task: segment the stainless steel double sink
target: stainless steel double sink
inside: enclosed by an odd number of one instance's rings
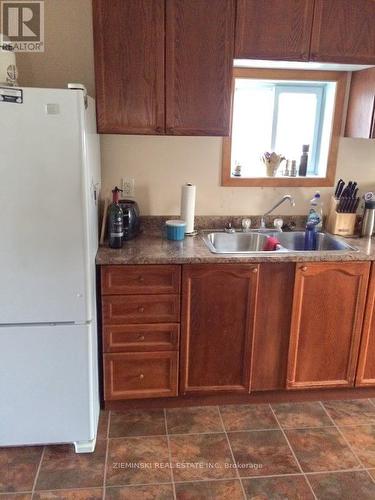
[[[305,235],[304,231],[285,232],[261,230],[259,231],[254,230],[247,232],[237,232],[229,233],[221,231],[208,231],[203,233],[203,240],[212,253],[225,254],[243,254],[262,253],[267,254],[271,252],[263,250],[269,236],[276,237],[279,243],[276,250],[270,251],[273,253],[299,253],[306,252],[304,245]],[[317,235],[316,252],[337,252],[341,253],[354,252],[359,250],[355,247],[350,245],[341,239],[332,235],[318,231]]]

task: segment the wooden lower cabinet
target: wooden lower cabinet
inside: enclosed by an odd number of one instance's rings
[[[250,374],[254,320],[257,295],[259,265],[225,264],[209,264],[207,265],[183,265],[183,285],[181,326],[180,389],[181,394],[209,394],[223,391],[248,393],[250,389]]]
[[[180,310],[180,295],[135,295],[133,296],[109,295],[102,297],[103,320],[105,324],[122,324],[145,323],[156,323],[179,322]]]
[[[108,266],[102,266],[102,276],[101,285],[102,295],[142,295],[151,294],[155,295],[166,294],[180,294],[180,284],[181,266],[177,265],[149,265],[145,266],[141,265],[112,265]]]
[[[259,391],[282,390],[286,388],[287,366],[289,341],[295,271],[295,263],[277,262],[279,263],[260,263],[257,304],[255,318],[253,349],[251,373],[251,391]]]
[[[129,277],[124,266],[119,270],[123,277],[115,276],[117,268],[101,270],[105,279],[111,276],[102,299],[104,380],[104,401],[177,397],[188,400],[222,397],[236,397],[246,402],[250,392],[258,398],[261,391],[273,391],[346,388],[375,386],[375,263],[372,268],[369,288],[370,262],[333,262],[236,264],[191,264],[171,267],[155,266],[129,266]],[[166,285],[171,292],[179,291],[182,270],[182,294],[149,294],[148,289],[164,291]],[[126,294],[128,286],[140,286],[141,295]],[[121,285],[125,294],[112,293]],[[142,276],[142,287],[137,276]]]
[[[178,395],[178,373],[180,317],[180,283],[181,267],[176,265],[151,265],[125,266],[101,266],[102,336],[104,372],[104,401],[174,397]]]
[[[134,352],[128,353],[104,354],[104,391],[106,400],[133,399],[177,396],[178,367],[178,356],[177,352],[155,352],[143,353]]]
[[[126,352],[161,351],[178,350],[179,334],[179,324],[129,324],[125,325],[108,325],[103,328],[103,344],[104,352]]]
[[[288,363],[287,389],[297,389],[350,387],[354,385],[365,303],[370,263],[363,262],[338,262],[332,263],[325,262],[321,263],[303,263],[297,265],[295,280]]]
[[[375,264],[372,264],[372,269],[369,288],[366,305],[366,310],[360,352],[356,381],[356,386],[375,386]]]

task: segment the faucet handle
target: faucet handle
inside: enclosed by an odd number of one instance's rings
[[[275,218],[273,224],[274,226],[277,230],[278,231],[282,232],[282,227],[284,223],[283,219],[279,218]]]
[[[231,222],[227,222],[224,228],[224,231],[227,233],[234,233],[235,231],[236,230],[232,227],[232,223]]]
[[[241,223],[243,232],[248,232],[250,230],[251,224],[252,222],[250,218],[244,218]]]

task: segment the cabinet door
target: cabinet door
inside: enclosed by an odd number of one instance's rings
[[[299,264],[296,271],[288,363],[288,373],[287,388],[292,389],[303,389],[353,386],[357,361],[366,296],[369,269],[370,263],[358,263],[339,262],[337,263],[313,263]]]
[[[273,60],[294,60],[307,61],[309,57],[310,41],[313,17],[313,10],[314,4],[313,0],[238,0],[235,42],[235,57],[241,59],[247,58]]]
[[[310,60],[342,63],[375,64],[375,2],[371,0],[315,0],[315,7]]]
[[[356,381],[356,386],[375,386],[375,265],[372,263],[372,269],[368,295],[367,300],[365,317],[360,352]]]
[[[345,136],[355,138],[375,139],[375,67],[370,69],[353,72],[351,82],[350,93],[347,118]]]
[[[260,265],[258,289],[258,296],[255,321],[251,375],[251,391],[281,390],[286,388],[288,352],[295,272],[295,263],[264,263]]]
[[[166,51],[166,130],[168,134],[181,135],[204,135],[223,136],[229,134],[232,73],[234,44],[234,22],[235,4],[234,0],[167,0]]]
[[[165,124],[164,110],[165,106],[164,91],[164,56],[165,8],[163,0],[94,0],[93,5],[94,40],[97,112],[98,132],[103,133],[124,133],[157,134],[164,132]]]
[[[234,392],[249,392],[249,384],[252,347],[252,338],[258,282],[258,265],[236,265],[226,264],[224,265],[186,265],[183,269],[182,329],[181,372],[181,390],[183,394],[189,393],[204,394],[223,391]]]

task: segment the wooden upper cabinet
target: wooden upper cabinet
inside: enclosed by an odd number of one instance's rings
[[[314,0],[238,0],[235,43],[235,58],[241,59],[290,60],[308,61],[309,57],[310,41],[313,18]]]
[[[229,264],[215,265],[183,265],[183,287],[181,327],[181,353],[180,357],[181,369],[181,394],[210,394],[220,392],[249,392],[252,344],[258,281],[258,265]]]
[[[310,59],[315,61],[363,64],[375,64],[375,0],[315,0],[315,7]]]
[[[93,9],[96,89],[98,132],[103,133],[121,133],[158,134],[165,132],[164,65],[165,6],[164,0],[93,0]]]
[[[372,269],[369,289],[366,306],[366,311],[363,330],[358,367],[356,381],[356,386],[375,386],[375,265],[372,263]]]
[[[203,135],[224,136],[229,134],[231,98],[231,87],[234,45],[235,0],[166,0],[167,11],[166,16],[166,133],[174,135]]]
[[[375,139],[375,67],[370,69],[353,72],[352,76],[346,125],[345,136],[355,138]]]
[[[370,264],[365,262],[349,262],[325,263],[314,263],[298,264],[296,272],[288,362],[287,389],[303,389],[353,386],[355,377],[363,317],[365,307],[367,287]]]

